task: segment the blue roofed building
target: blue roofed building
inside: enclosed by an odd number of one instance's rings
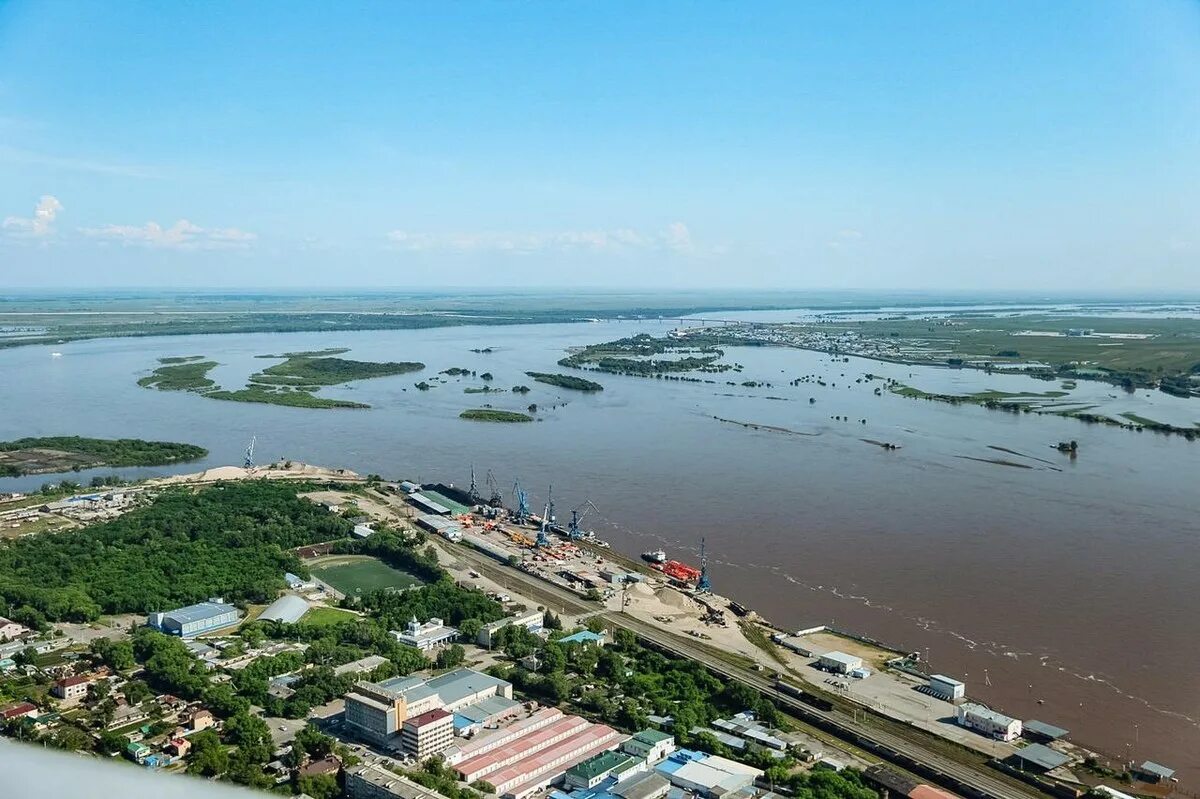
[[[558,643],[567,644],[575,643],[580,644],[594,644],[598,646],[604,646],[605,642],[605,636],[601,633],[595,633],[588,630],[583,630],[558,639]]]

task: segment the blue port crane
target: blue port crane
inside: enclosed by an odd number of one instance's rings
[[[524,523],[530,515],[527,492],[522,489],[518,479],[514,481],[513,494],[517,502],[517,506],[514,521],[519,524]]]
[[[245,451],[244,460],[244,468],[251,469],[255,467],[254,457],[254,453],[256,442],[256,436],[253,435]]]
[[[549,528],[554,522],[554,503],[552,497],[552,485],[548,487],[547,501],[537,535],[536,544],[539,547],[549,547],[551,543],[549,536]]]

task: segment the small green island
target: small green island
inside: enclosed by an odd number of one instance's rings
[[[343,347],[323,350],[294,352],[278,355],[261,355],[256,357],[284,360],[251,375],[245,388],[231,390],[222,388],[207,375],[218,363],[199,356],[184,356],[159,359],[160,366],[149,375],[138,380],[139,386],[167,391],[190,391],[212,399],[318,409],[332,408],[353,409],[370,408],[364,403],[316,396],[313,392],[324,386],[330,386],[352,381],[410,373],[424,369],[424,364],[417,362],[368,362],[332,357],[347,352]]]
[[[198,460],[208,455],[207,449],[190,444],[132,439],[104,439],[75,436],[55,436],[51,437],[30,437],[0,442],[0,477],[16,477],[25,475],[63,472],[102,467],[155,466]]]
[[[524,413],[486,408],[464,410],[459,414],[460,418],[469,420],[507,423],[530,422],[535,420],[533,416]]]
[[[585,392],[597,392],[603,390],[603,386],[596,382],[575,376],[552,373],[532,372],[524,373],[535,381],[563,388]]]

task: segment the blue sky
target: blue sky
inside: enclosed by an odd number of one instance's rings
[[[1200,3],[1157,0],[1055,2],[771,3],[105,3],[0,1],[0,281],[11,286],[566,286],[1199,291],[1200,263]]]

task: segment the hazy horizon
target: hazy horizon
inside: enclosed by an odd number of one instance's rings
[[[903,4],[510,4],[281,6],[212,3],[196,6],[17,2],[0,5],[0,275],[4,288],[63,287],[465,289],[475,288],[841,290],[1180,293],[1200,292],[1200,109],[1180,99],[1200,95],[1200,6],[1181,0],[967,5],[941,0]]]

